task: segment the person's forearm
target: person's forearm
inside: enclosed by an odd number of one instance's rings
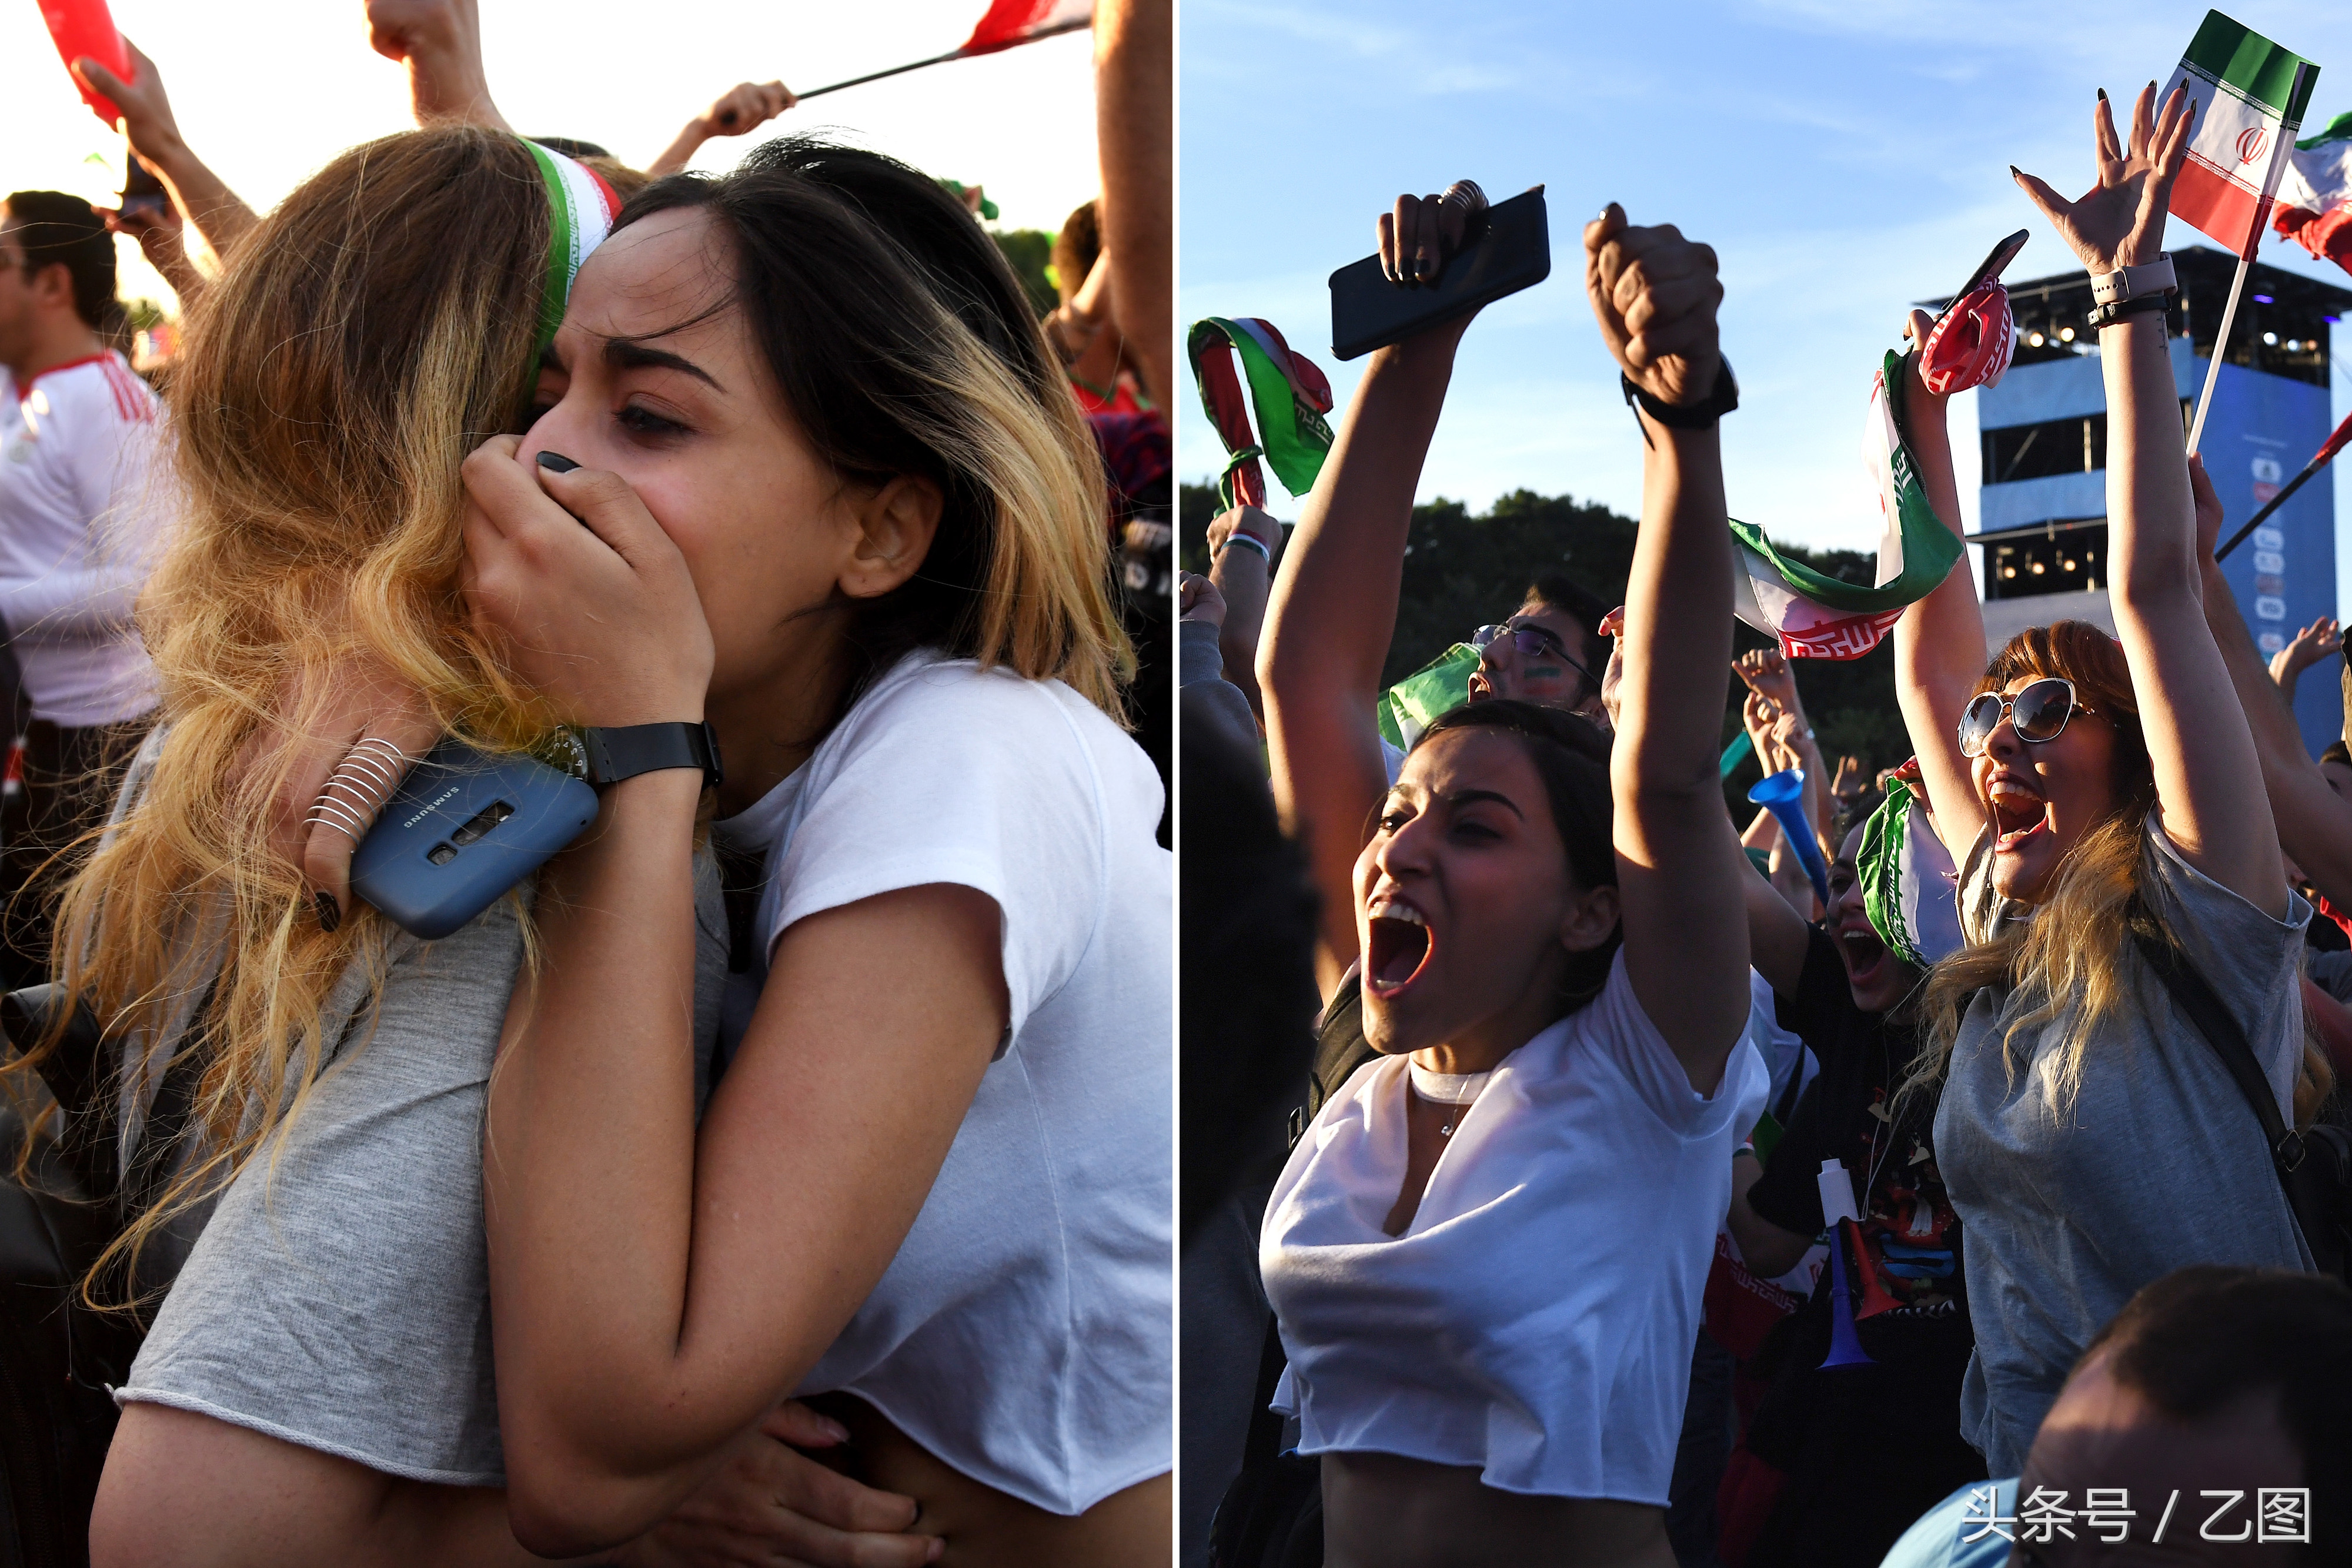
[[[669,145],[645,169],[647,175],[656,179],[684,171],[698,149],[709,137],[702,120],[698,117],[686,125]]]
[[[1748,1200],[1748,1191],[1762,1174],[1761,1164],[1750,1155],[1735,1158],[1734,1191],[1727,1217],[1727,1225],[1750,1273],[1759,1279],[1771,1280],[1795,1267],[1811,1245],[1811,1239],[1784,1229],[1755,1214]]]
[[[2106,485],[2111,599],[2119,621],[2183,611],[2198,592],[2199,578],[2194,560],[2193,506],[2186,464],[2180,452],[2179,402],[2161,314],[2133,317],[2100,330],[2101,359],[2109,412],[2110,444]]]
[[[1095,9],[1096,108],[1101,173],[1100,231],[1111,261],[1111,277],[1120,324],[1152,401],[1165,408],[1173,395],[1173,26],[1171,0],[1106,0]]]
[[[676,1473],[744,1422],[705,1433],[711,1403],[682,1386],[677,1374],[694,1218],[693,999],[696,926],[691,864],[701,778],[688,769],[643,774],[611,788],[591,835],[549,865],[533,915],[541,945],[539,971],[520,984],[492,1088],[485,1156],[485,1199],[502,1428],[513,1486],[534,1451],[563,1456],[556,1469],[593,1474],[609,1508],[657,1517],[701,1477]],[[631,1411],[628,1473],[614,1473],[612,1413]],[[583,1266],[583,1259],[628,1258],[626,1268]],[[764,1406],[772,1390],[733,1402]]]
[[[1923,783],[1948,846],[1961,855],[1983,820],[1954,738],[1960,714],[1985,665],[1986,639],[1976,587],[1964,547],[1951,571],[1935,590],[1905,610],[1894,631],[1897,703],[1925,776]],[[1927,392],[1917,372],[1916,356],[1906,361],[1899,381],[1909,446],[1922,486],[1937,520],[1957,537],[1964,534],[1948,432],[1948,402]]]
[[[1644,422],[1651,441],[1644,456],[1643,522],[1627,590],[1625,660],[1615,756],[1636,789],[1705,798],[1718,794],[1718,758],[1711,727],[1680,716],[1719,711],[1731,650],[1730,573],[1735,566],[1727,532],[1717,432],[1674,430]]]
[[[225,262],[227,253],[243,235],[258,225],[258,217],[186,144],[176,138],[152,152],[142,152],[141,157],[162,183],[188,228],[194,231],[216,262]]]
[[[2219,567],[2209,559],[2200,563],[2200,601],[2207,625],[2222,657],[2266,769],[2274,760],[2287,758],[2307,763],[2298,728],[2287,701],[2255,647],[2230,588]]]
[[[1219,637],[1225,679],[1243,692],[1255,713],[1263,707],[1255,667],[1271,588],[1270,562],[1248,544],[1236,548],[1229,543],[1213,560],[1209,576],[1225,601],[1226,612]]]
[[[1732,643],[1732,544],[1727,523],[1717,431],[1671,429],[1643,418],[1645,446],[1643,516],[1628,580],[1619,727],[1611,757],[1612,826],[1627,968],[1639,1001],[1700,1092],[1713,1094],[1749,1009],[1747,920],[1738,879],[1748,873],[1723,810],[1716,744]]]
[[[2227,668],[2253,738],[2281,847],[2318,891],[2336,903],[2352,908],[2352,803],[2338,798],[2306,753],[2293,713],[2270,678],[2220,568],[2208,558],[2200,563],[2202,597],[2207,624]]]
[[[130,626],[137,595],[144,582],[143,575],[114,567],[56,571],[21,585],[0,590],[0,620],[12,634],[97,635],[123,632]]]
[[[1404,556],[1422,467],[1444,407],[1462,328],[1454,324],[1428,331],[1373,354],[1293,533],[1273,586],[1259,650],[1259,680],[1269,691],[1279,685],[1339,687],[1367,706],[1377,697],[1398,611]]]

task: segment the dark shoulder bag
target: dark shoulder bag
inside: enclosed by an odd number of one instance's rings
[[[37,1140],[25,1182],[0,1166],[0,1564],[9,1568],[86,1568],[88,1528],[92,1502],[118,1415],[110,1388],[126,1380],[141,1333],[123,1314],[93,1312],[79,1301],[81,1278],[120,1231],[124,1211],[117,1179],[117,1124],[96,1020],[79,1010],[56,1050],[37,1069],[63,1113],[60,1132]],[[0,996],[0,1023],[11,1040],[43,1039],[60,997],[57,988],[41,985]],[[169,1073],[149,1124],[157,1143],[168,1142],[185,1115],[192,1075]],[[0,1117],[0,1149],[13,1161],[23,1128]]]
[[[1369,1045],[1363,1031],[1360,977],[1351,972],[1333,996],[1318,1022],[1307,1103],[1292,1111],[1288,1126],[1289,1144],[1294,1147],[1320,1107],[1364,1064],[1381,1054]]]
[[[2135,910],[2130,930],[2138,951],[2232,1077],[2260,1123],[2285,1196],[2319,1272],[2352,1281],[2352,1140],[2342,1128],[2321,1123],[2300,1134],[2285,1124],[2269,1082],[2242,1027],[2205,978],[2144,907]]]
[[[1323,1551],[1319,1460],[1282,1448],[1284,1419],[1269,1407],[1286,1362],[1276,1323],[1269,1317],[1242,1465],[1223,1496],[1212,1523],[1209,1553],[1210,1568],[1321,1568]],[[1334,995],[1318,1023],[1307,1103],[1291,1113],[1288,1142],[1295,1147],[1317,1112],[1362,1064],[1377,1056],[1362,1033],[1360,981],[1352,974]]]
[[[1321,1568],[1324,1559],[1319,1459],[1282,1448],[1284,1418],[1269,1407],[1286,1362],[1276,1324],[1269,1320],[1242,1465],[1222,1498],[1212,1522],[1208,1554],[1210,1568]]]

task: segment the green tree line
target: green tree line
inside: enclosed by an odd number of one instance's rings
[[[1383,680],[1393,683],[1437,657],[1477,625],[1500,620],[1516,609],[1531,579],[1558,571],[1612,605],[1622,601],[1633,549],[1636,522],[1595,503],[1520,490],[1501,497],[1485,512],[1473,513],[1461,502],[1441,499],[1415,507],[1405,557],[1398,616]],[[1902,762],[1911,750],[1895,696],[1891,637],[1859,660],[1795,660],[1799,687],[1824,756],[1832,768],[1841,755],[1856,755],[1873,772]],[[1180,561],[1187,571],[1207,571],[1206,529],[1218,509],[1214,487],[1186,484],[1180,495]],[[1874,572],[1874,558],[1859,551],[1789,549],[1784,551],[1834,577],[1867,584]],[[1727,671],[1723,737],[1727,746],[1738,732],[1741,685]],[[1745,791],[1761,774],[1751,758],[1725,782],[1746,821]],[[1770,641],[1743,625],[1736,632],[1740,649],[1768,646]]]

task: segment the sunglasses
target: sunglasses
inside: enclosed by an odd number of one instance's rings
[[[1970,701],[1964,711],[1957,737],[1963,757],[1977,758],[1988,749],[1991,737],[2006,717],[2021,741],[2037,745],[2056,739],[2074,714],[2097,712],[2079,700],[2072,682],[2061,677],[2047,677],[2032,682],[2011,698],[1996,692],[1980,693]]]
[[[1570,653],[1558,635],[1547,628],[1537,624],[1514,622],[1501,625],[1486,625],[1476,628],[1468,638],[1468,645],[1482,653],[1496,641],[1508,637],[1521,657],[1549,656],[1558,659],[1597,687],[1598,683],[1590,672]]]

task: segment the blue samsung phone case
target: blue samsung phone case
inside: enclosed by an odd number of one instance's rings
[[[352,865],[351,890],[402,928],[421,938],[436,939],[457,931],[574,839],[593,821],[599,805],[594,790],[576,778],[525,756],[488,757],[455,740],[445,740],[412,769],[356,851]]]

